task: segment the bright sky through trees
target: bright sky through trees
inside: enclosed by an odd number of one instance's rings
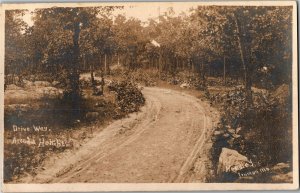
[[[125,16],[128,18],[133,17],[138,19],[145,23],[147,25],[148,18],[149,19],[157,19],[159,15],[163,15],[167,12],[172,8],[174,12],[174,16],[177,16],[183,13],[188,14],[189,9],[190,9],[196,6],[197,5],[192,3],[186,4],[177,3],[175,4],[171,3],[167,3],[169,4],[155,4],[152,6],[150,6],[146,4],[135,5],[129,6],[125,6],[124,9],[119,10],[115,10],[113,13],[114,17],[120,14]],[[29,11],[23,16],[23,20],[30,26],[34,25],[33,24],[31,12],[34,11],[34,8],[27,8]]]

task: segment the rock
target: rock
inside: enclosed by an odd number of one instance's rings
[[[35,86],[42,87],[50,87],[51,85],[51,83],[46,81],[36,81],[34,82]]]
[[[251,89],[254,93],[258,93],[267,94],[267,90],[266,89],[262,89],[254,87],[251,87]]]
[[[293,174],[294,173],[290,172],[285,174],[280,174],[272,176],[271,178],[271,182],[274,183],[292,183],[293,181]]]
[[[219,162],[217,171],[218,175],[222,175],[224,173],[236,173],[241,170],[247,167],[249,167],[249,165],[252,165],[252,162],[245,156],[239,153],[235,150],[230,149],[226,148],[222,148],[222,151],[219,158]]]
[[[34,82],[27,80],[23,80],[24,86],[25,88],[29,88],[34,86]]]
[[[277,98],[280,104],[284,104],[287,101],[290,94],[290,90],[288,85],[286,84],[284,84],[280,86],[272,93],[272,97],[276,98],[276,100]]]
[[[77,124],[81,122],[78,118],[77,120],[74,121],[75,124]]]
[[[89,120],[94,120],[98,118],[99,114],[98,112],[87,112],[85,116],[86,119]]]
[[[215,136],[223,135],[224,133],[224,131],[220,130],[215,130],[213,134]]]
[[[9,86],[8,84],[6,90],[22,90],[22,88],[17,86],[14,84],[10,84]]]
[[[230,128],[231,129],[227,129],[230,134],[235,134],[235,130]]]
[[[290,171],[291,171],[290,165],[287,163],[280,163],[276,164],[275,166],[273,166],[271,170],[276,173],[286,173]]]
[[[239,138],[242,136],[237,134],[232,134],[232,136],[234,139]]]
[[[102,103],[97,102],[95,105],[95,107],[101,107],[102,105]]]
[[[30,81],[34,81],[35,80],[35,76],[34,75],[30,75],[29,78]]]
[[[57,81],[54,81],[50,84],[52,84],[52,86],[56,87],[57,86],[61,83]]]
[[[229,138],[231,135],[228,133],[224,133],[223,136],[223,138]]]
[[[190,86],[186,83],[184,83],[179,86],[182,88],[188,88]]]

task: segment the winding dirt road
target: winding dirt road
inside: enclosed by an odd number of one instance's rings
[[[111,124],[102,131],[97,133],[93,138],[76,151],[65,153],[63,157],[48,163],[45,168],[29,181],[36,183],[77,183],[81,182],[96,183],[109,183],[116,182],[121,183],[128,182],[132,183],[149,182],[155,183],[178,182],[190,181],[189,172],[194,166],[195,161],[204,154],[208,154],[208,151],[204,148],[206,140],[213,126],[213,113],[205,108],[209,105],[194,97],[177,91],[153,87],[149,88],[147,87],[143,89],[143,93],[146,99],[146,103],[139,113],[133,113],[127,118],[116,121]],[[201,175],[204,178],[207,173],[206,168],[202,167]]]

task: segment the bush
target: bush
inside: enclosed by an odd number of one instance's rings
[[[145,103],[145,99],[140,89],[138,89],[137,85],[129,81],[123,81],[121,82],[112,82],[108,87],[110,91],[112,91],[116,92],[116,98],[117,104],[122,112],[124,113],[128,113],[137,112],[141,106]]]

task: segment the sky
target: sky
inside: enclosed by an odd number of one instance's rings
[[[163,4],[151,3],[153,4],[148,3],[150,4],[133,5],[125,6],[124,9],[114,11],[113,15],[115,15],[122,14],[128,18],[133,17],[138,19],[142,21],[143,22],[147,22],[148,19],[152,18],[157,19],[160,13],[163,16],[164,12],[168,11],[168,8],[172,7],[175,14],[174,13],[175,16],[180,14],[183,12],[187,13],[189,9],[196,6],[195,4],[185,3],[187,4],[178,4],[180,3],[172,4],[174,3]],[[33,8],[26,8],[30,11],[23,16],[23,20],[30,26],[32,26],[33,22],[31,18],[33,16],[29,13],[35,9]]]

